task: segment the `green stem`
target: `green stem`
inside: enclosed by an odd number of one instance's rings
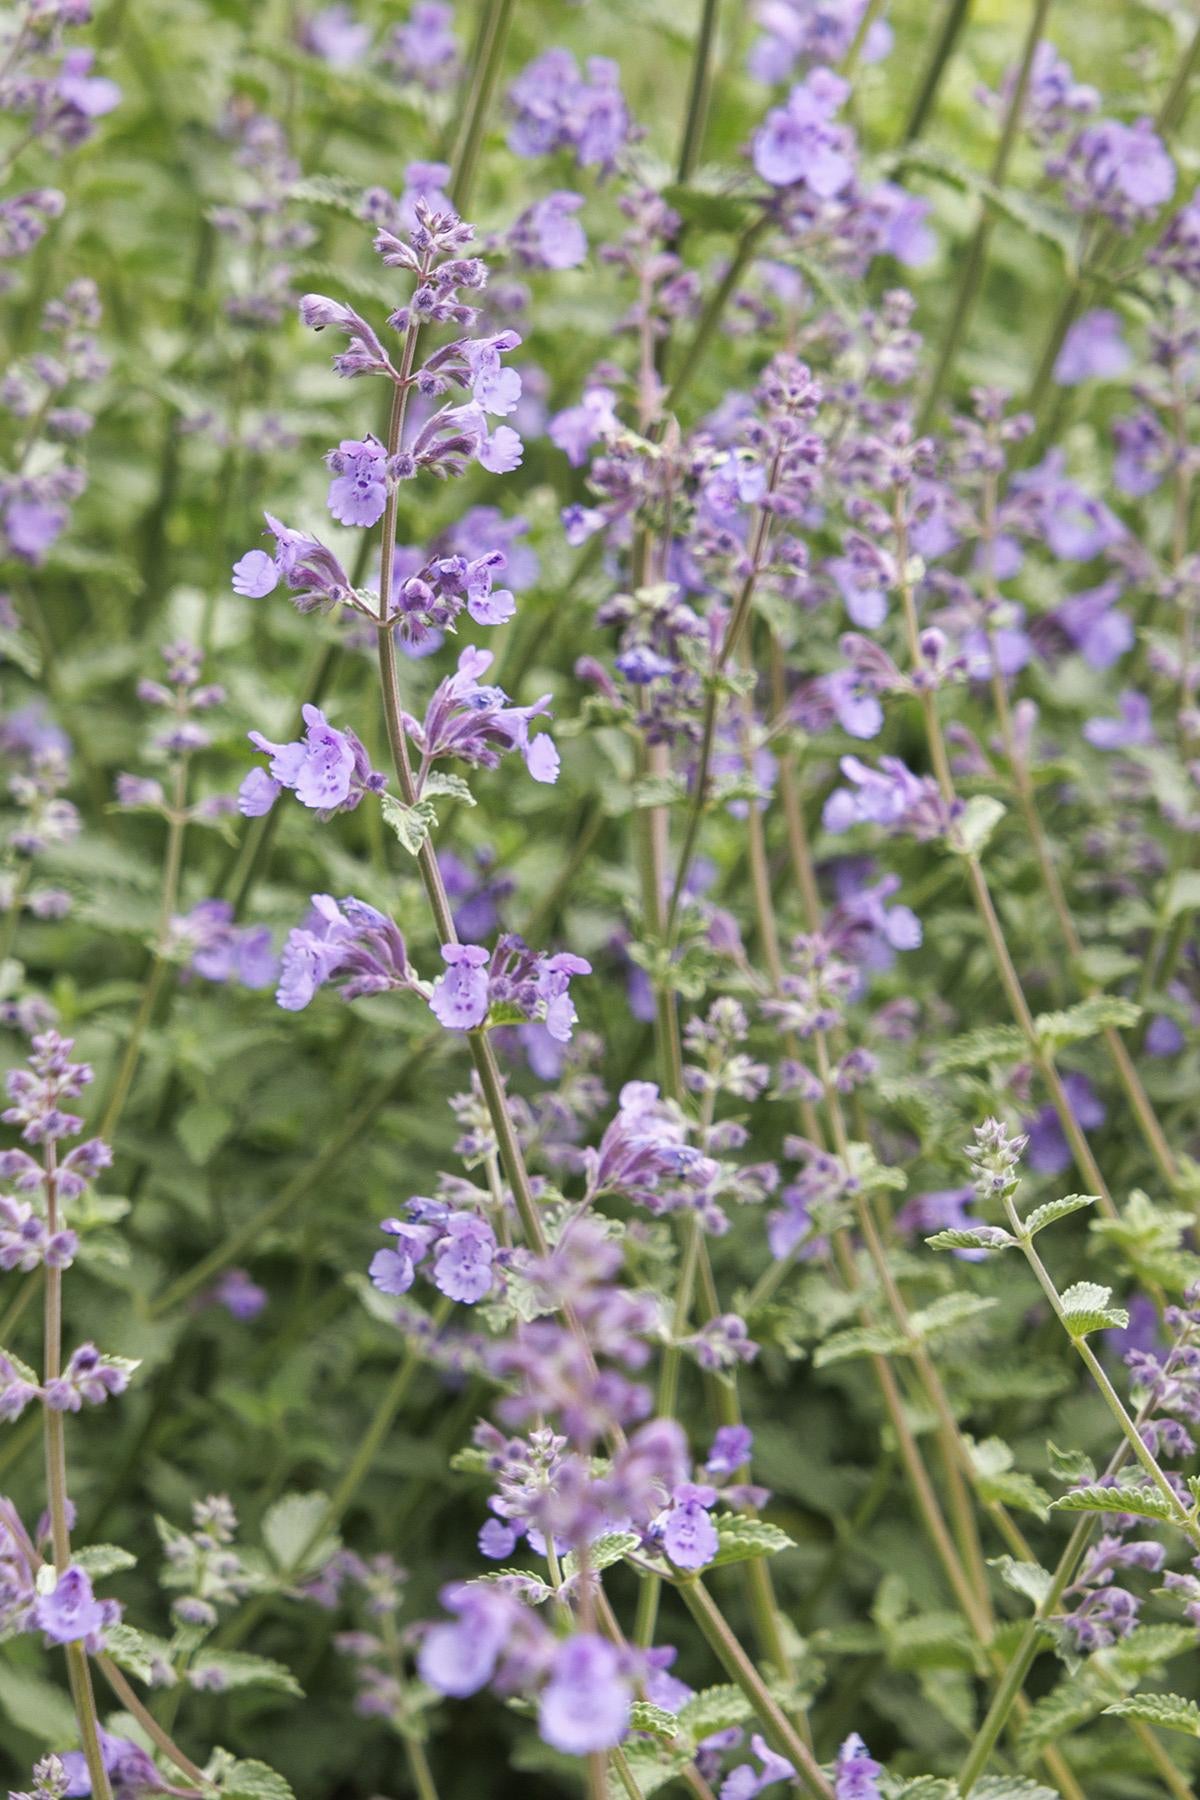
[[[690,180],[700,156],[711,93],[713,53],[721,0],[702,0],[701,13],[692,63],[685,126],[678,159],[676,178],[681,185]]]
[[[942,25],[933,47],[904,129],[902,142],[908,144],[920,137],[932,112],[937,93],[970,11],[972,0],[948,0]]]
[[[448,191],[460,215],[465,213],[472,195],[480,150],[493,94],[499,75],[516,0],[487,0],[487,17],[480,50],[460,131],[451,160],[452,171]]]
[[[980,288],[994,222],[989,201],[982,199],[975,231],[962,268],[947,330],[940,347],[938,361],[918,419],[918,432],[926,431],[935,413],[969,323]],[[989,171],[989,179],[994,188],[1003,184],[1019,130],[1037,47],[1044,30],[1052,0],[1034,0],[1018,74],[1008,103],[1000,140]]]
[[[97,1665],[115,1694],[125,1708],[135,1719],[161,1752],[197,1787],[207,1788],[213,1785],[198,1767],[179,1747],[170,1735],[138,1697],[118,1666],[107,1653],[100,1653],[96,1658]]]
[[[703,313],[663,402],[663,411],[668,414],[674,411],[701,363],[708,345],[719,325],[725,309],[771,223],[770,214],[763,212],[742,232],[721,282],[714,291]]]
[[[702,1582],[696,1577],[676,1583],[676,1589],[700,1631],[731,1680],[739,1687],[753,1708],[766,1736],[779,1753],[789,1758],[809,1792],[827,1800],[835,1800],[834,1791],[809,1747],[799,1735],[770,1691]]]
[[[59,1580],[71,1563],[70,1529],[68,1524],[64,1413],[43,1403],[42,1411],[47,1490],[54,1565]],[[95,1800],[113,1800],[99,1737],[99,1723],[86,1652],[80,1641],[66,1644],[67,1673],[81,1742]],[[60,1379],[62,1368],[62,1269],[46,1267],[43,1344],[44,1354],[43,1385]],[[48,1233],[52,1236],[59,1227],[56,1149],[52,1139],[43,1148]]]

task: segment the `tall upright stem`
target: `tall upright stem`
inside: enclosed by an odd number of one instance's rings
[[[452,171],[448,190],[460,215],[467,211],[473,191],[479,155],[491,102],[498,79],[516,0],[484,0],[487,10],[487,17],[460,131],[451,159]]]
[[[64,1412],[42,1402],[47,1489],[54,1563],[59,1580],[71,1563],[71,1547],[68,1515]],[[66,1644],[67,1671],[75,1714],[95,1800],[111,1800],[111,1790],[100,1744],[98,1718],[86,1652],[81,1641]],[[47,1266],[44,1309],[44,1361],[43,1386],[59,1379],[62,1371],[62,1268]],[[59,1228],[57,1167],[55,1142],[51,1139],[44,1144],[45,1191],[48,1233],[52,1238]]]
[[[701,0],[701,13],[691,68],[686,118],[677,166],[677,180],[682,185],[689,181],[700,155],[712,86],[712,67],[720,0]]]

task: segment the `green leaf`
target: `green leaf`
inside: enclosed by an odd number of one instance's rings
[[[1141,1016],[1142,1008],[1124,997],[1105,993],[1092,996],[1063,1011],[1040,1015],[1034,1020],[1039,1043],[1054,1053],[1067,1045],[1099,1035],[1107,1029],[1126,1030],[1136,1024]]]
[[[1074,1490],[1052,1502],[1053,1511],[1090,1512],[1129,1514],[1159,1521],[1171,1521],[1177,1516],[1164,1497],[1154,1488],[1123,1486],[1108,1487],[1096,1484]]]
[[[336,1540],[331,1533],[306,1548],[321,1529],[329,1504],[328,1497],[322,1492],[287,1494],[271,1506],[264,1518],[262,1528],[263,1541],[279,1571],[291,1577],[323,1562],[336,1546]]]
[[[227,1108],[213,1103],[199,1102],[186,1108],[176,1119],[175,1130],[189,1161],[195,1166],[202,1167],[208,1162],[215,1151],[229,1136],[235,1125],[235,1115]]]
[[[793,1547],[793,1540],[779,1527],[765,1520],[745,1517],[738,1514],[719,1514],[714,1519],[719,1539],[719,1548],[711,1566],[722,1566],[768,1556]]]
[[[976,1228],[956,1228],[943,1230],[924,1240],[929,1246],[940,1249],[982,1249],[992,1251],[1017,1246],[1018,1240],[1002,1228],[984,1225]]]
[[[972,1294],[964,1291],[948,1294],[910,1315],[910,1323],[915,1337],[922,1340],[959,1329],[998,1304],[996,1297]]]
[[[253,1686],[266,1687],[298,1697],[303,1697],[303,1691],[291,1671],[276,1661],[248,1653],[212,1650],[200,1652],[188,1674],[193,1686],[220,1691]],[[201,1678],[215,1674],[219,1682],[206,1681]]]
[[[600,1572],[614,1565],[639,1548],[641,1540],[636,1534],[617,1532],[602,1535],[588,1546],[588,1567],[594,1573]],[[570,1552],[563,1557],[562,1569],[564,1577],[574,1576],[579,1566],[578,1553]]]
[[[460,776],[447,772],[433,770],[426,776],[422,788],[422,796],[446,796],[472,807],[476,806],[476,800],[467,782]]]
[[[108,1653],[120,1667],[148,1684],[172,1665],[171,1646],[165,1641],[123,1623],[105,1629],[105,1646]]]
[[[284,1777],[262,1762],[251,1760],[237,1760],[225,1768],[222,1774],[220,1790],[227,1800],[294,1800],[293,1791]]]
[[[1200,908],[1200,870],[1184,870],[1175,874],[1168,889],[1163,909],[1165,920],[1170,921]]]
[[[1019,1061],[1025,1050],[1025,1039],[1015,1026],[997,1025],[976,1030],[952,1039],[933,1055],[929,1066],[935,1076],[994,1063],[1009,1063]]]
[[[670,1742],[679,1735],[679,1724],[676,1716],[666,1709],[645,1700],[635,1700],[632,1705],[630,1723],[633,1730],[649,1733],[661,1741]]]
[[[681,1707],[677,1716],[677,1724],[695,1742],[743,1723],[752,1716],[753,1709],[740,1689],[733,1685],[719,1685],[698,1691]]]
[[[1051,1589],[1052,1579],[1050,1572],[1038,1564],[1020,1560],[1005,1554],[991,1560],[1005,1584],[1031,1601],[1036,1609],[1041,1607]]]
[[[1026,1235],[1031,1238],[1054,1221],[1095,1204],[1098,1197],[1090,1195],[1074,1194],[1036,1207],[1023,1222],[1023,1228]]]
[[[1193,1655],[1196,1648],[1196,1628],[1186,1625],[1159,1624],[1140,1627],[1108,1651],[1109,1660],[1125,1675],[1135,1680],[1145,1678],[1174,1657],[1185,1654]]]
[[[1006,812],[1005,806],[996,797],[985,795],[974,795],[968,801],[954,828],[952,846],[962,854],[970,856],[980,856]]]
[[[1138,1718],[1164,1729],[1176,1731],[1194,1738],[1200,1738],[1200,1709],[1195,1700],[1171,1694],[1146,1693],[1129,1696],[1111,1704],[1104,1709],[1106,1715]]]
[[[78,1743],[78,1733],[73,1707],[66,1691],[39,1676],[0,1662],[0,1705],[15,1725],[49,1747],[60,1750]]]
[[[889,1326],[854,1327],[836,1333],[819,1346],[813,1357],[814,1367],[821,1368],[846,1359],[867,1355],[891,1355],[904,1349],[906,1340],[898,1330]]]
[[[423,798],[409,807],[391,795],[385,793],[381,798],[381,807],[386,822],[391,826],[402,845],[414,856],[418,855],[431,830],[437,826],[437,816],[431,801]]]
[[[1061,1449],[1051,1441],[1047,1441],[1047,1454],[1050,1471],[1057,1479],[1072,1484],[1094,1483],[1096,1475],[1096,1465],[1083,1451]]]
[[[1068,1676],[1051,1691],[1035,1702],[1021,1728],[1017,1745],[1017,1759],[1024,1768],[1032,1764],[1045,1748],[1097,1715],[1112,1692],[1112,1685],[1085,1665],[1082,1670]]]
[[[100,1544],[77,1549],[72,1552],[72,1561],[84,1569],[94,1581],[107,1576],[136,1566],[137,1558],[122,1547],[106,1544]]]
[[[1099,1330],[1128,1327],[1128,1314],[1125,1309],[1109,1307],[1112,1288],[1092,1282],[1079,1282],[1067,1289],[1060,1297],[1065,1323],[1072,1336],[1079,1339]]]
[[[40,1386],[40,1379],[37,1373],[26,1363],[9,1350],[0,1350],[0,1355],[6,1359],[22,1382],[36,1387]]]
[[[1010,1775],[995,1775],[982,1778],[972,1789],[972,1800],[1060,1800],[1055,1791],[1039,1783]]]

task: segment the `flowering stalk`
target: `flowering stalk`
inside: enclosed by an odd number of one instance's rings
[[[472,196],[479,155],[491,101],[499,74],[515,7],[515,0],[484,0],[486,19],[478,57],[471,81],[471,89],[463,115],[460,134],[453,153],[449,193],[460,213],[465,212]]]

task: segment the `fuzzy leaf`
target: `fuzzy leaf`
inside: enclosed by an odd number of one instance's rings
[[[1109,1705],[1104,1710],[1107,1715],[1138,1718],[1164,1729],[1176,1731],[1194,1738],[1200,1738],[1200,1709],[1195,1700],[1171,1694],[1146,1693],[1129,1696]]]
[[[1018,1240],[1003,1228],[985,1225],[973,1228],[956,1228],[943,1230],[924,1240],[929,1246],[940,1249],[973,1249],[996,1250],[1017,1246]]]
[[[719,1514],[714,1519],[721,1544],[711,1566],[719,1566],[765,1557],[793,1547],[793,1541],[781,1528],[762,1519],[750,1518],[737,1514]]]
[[[1025,1233],[1031,1238],[1051,1223],[1096,1203],[1096,1196],[1075,1194],[1036,1207],[1023,1222]]]
[[[1041,1606],[1049,1592],[1052,1580],[1050,1573],[1039,1564],[1022,1561],[1006,1554],[992,1560],[992,1566],[996,1567],[1006,1585],[1033,1602],[1035,1609]]]
[[[998,1304],[997,1298],[962,1292],[957,1292],[943,1296],[926,1307],[913,1313],[910,1320],[914,1335],[921,1340],[959,1329]]]
[[[679,1725],[676,1716],[666,1709],[645,1700],[634,1700],[631,1711],[631,1729],[649,1733],[661,1741],[670,1742],[679,1735]]]
[[[136,1566],[137,1558],[122,1547],[104,1544],[75,1549],[72,1553],[72,1561],[83,1568],[94,1581],[107,1576]]]
[[[719,1685],[698,1691],[681,1707],[677,1716],[677,1724],[695,1742],[744,1722],[752,1716],[752,1708],[740,1689],[733,1685]]]
[[[1099,1330],[1128,1327],[1128,1314],[1125,1309],[1110,1307],[1111,1288],[1093,1282],[1079,1282],[1067,1289],[1060,1297],[1066,1326],[1073,1337],[1080,1338]]]
[[[837,1333],[816,1349],[813,1359],[814,1366],[820,1368],[842,1360],[867,1355],[889,1355],[904,1349],[905,1339],[896,1329],[887,1326],[854,1327]]]
[[[224,1770],[220,1791],[227,1800],[294,1800],[293,1791],[285,1778],[265,1764],[254,1760],[238,1760]]]
[[[600,1572],[618,1563],[628,1554],[638,1549],[641,1541],[637,1534],[618,1532],[603,1535],[588,1546],[588,1566],[593,1573]],[[580,1560],[575,1552],[569,1552],[563,1558],[562,1569],[565,1578],[577,1573]]]
[[[288,1494],[275,1502],[264,1517],[262,1528],[263,1541],[281,1573],[292,1576],[311,1566],[316,1566],[325,1560],[336,1541],[330,1534],[306,1549],[314,1535],[319,1529],[328,1509],[328,1497],[320,1492]]]
[[[0,1707],[18,1727],[48,1747],[59,1749],[77,1742],[78,1736],[73,1707],[65,1690],[38,1675],[0,1663]]]
[[[1139,1021],[1142,1009],[1135,1003],[1117,995],[1097,994],[1063,1011],[1038,1016],[1035,1021],[1037,1036],[1044,1047],[1053,1052],[1067,1045],[1094,1037],[1110,1027],[1120,1030],[1129,1029]]]
[[[188,1677],[192,1685],[202,1689],[214,1688],[218,1691],[254,1686],[266,1687],[302,1698],[303,1690],[290,1670],[276,1661],[248,1653],[212,1650],[199,1652]],[[205,1676],[217,1678],[205,1680]]]
[[[165,1641],[123,1623],[105,1629],[105,1647],[108,1653],[121,1668],[147,1683],[164,1667],[171,1667],[171,1646]]]
[[[1132,1515],[1160,1521],[1169,1521],[1176,1517],[1174,1510],[1168,1506],[1166,1499],[1155,1489],[1147,1487],[1107,1487],[1096,1484],[1075,1490],[1052,1502],[1052,1510],[1072,1512],[1094,1512]]]
[[[476,806],[476,800],[467,782],[458,775],[448,772],[433,770],[425,777],[422,789],[423,796],[446,796],[472,807]]]
[[[385,794],[380,797],[383,815],[405,849],[415,856],[419,854],[432,829],[437,826],[437,816],[431,800],[420,799],[410,807],[390,795]]]
[[[955,827],[956,846],[963,855],[980,856],[1006,812],[1005,805],[993,796],[978,794],[969,799]]]

